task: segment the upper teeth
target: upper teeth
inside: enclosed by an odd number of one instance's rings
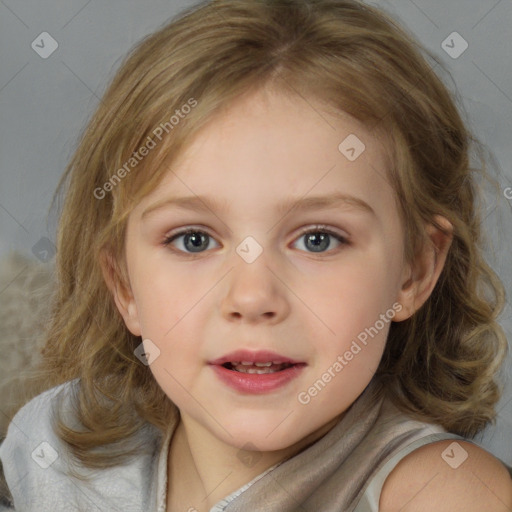
[[[269,367],[273,364],[279,364],[271,361],[263,363],[259,362],[253,363],[255,362],[247,361],[243,361],[241,362],[231,362],[232,365],[235,366],[239,364],[246,365],[252,365],[260,367]]]

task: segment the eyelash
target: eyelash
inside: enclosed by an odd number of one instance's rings
[[[303,231],[297,236],[295,240],[298,240],[305,235],[313,233],[318,233],[327,234],[333,237],[341,243],[341,246],[349,246],[350,244],[347,238],[339,234],[323,225],[317,225],[312,228]],[[188,234],[197,233],[204,234],[211,238],[214,238],[205,230],[197,228],[188,228],[165,237],[162,243],[163,246],[168,247],[172,242],[180,237]],[[198,253],[190,253],[177,249],[172,249],[181,254],[194,257],[195,256],[199,256],[205,252],[207,252],[206,250]],[[311,254],[327,254],[336,249],[316,253],[311,251],[303,251]]]

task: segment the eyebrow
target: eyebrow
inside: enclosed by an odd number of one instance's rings
[[[368,203],[357,197],[342,193],[334,193],[329,195],[317,196],[310,196],[302,198],[292,197],[277,205],[276,210],[277,214],[284,215],[293,210],[298,211],[306,211],[320,209],[328,209],[339,208],[342,206],[347,206],[359,211],[375,215],[375,213]],[[174,208],[199,212],[217,211],[223,214],[227,214],[229,210],[227,201],[222,201],[213,197],[195,195],[195,196],[174,197],[163,199],[148,207],[142,214],[141,219],[143,220],[151,214],[159,210],[166,208]]]

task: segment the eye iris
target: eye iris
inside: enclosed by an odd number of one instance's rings
[[[328,248],[329,246],[329,234],[318,232],[313,233],[306,234],[307,240],[306,244],[311,241],[313,244],[312,248],[313,252],[319,252]],[[316,243],[313,239],[317,239]]]
[[[199,252],[203,249],[202,245],[206,239],[206,244],[204,247],[205,249],[208,245],[207,236],[209,235],[198,232],[189,232],[184,237],[184,243],[188,250],[191,250],[191,252]],[[190,240],[193,244],[192,246],[186,245]]]

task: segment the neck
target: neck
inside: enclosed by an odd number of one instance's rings
[[[342,414],[293,445],[281,450],[268,452],[242,451],[238,448],[228,445],[217,438],[209,431],[188,416],[181,417],[171,440],[168,463],[168,512],[194,509],[198,512],[207,512],[219,501],[232,493],[274,465],[296,455],[325,435],[340,419]]]

